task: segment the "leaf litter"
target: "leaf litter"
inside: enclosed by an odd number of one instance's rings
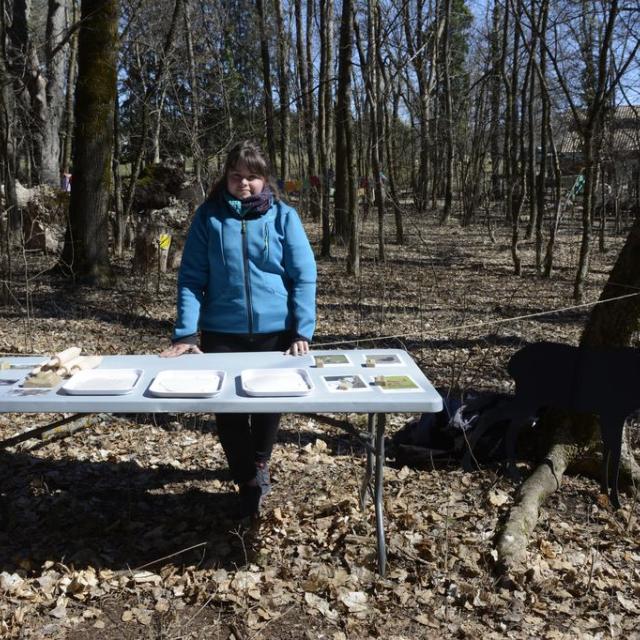
[[[361,445],[343,432],[307,416],[286,416],[272,463],[274,486],[265,515],[253,530],[240,529],[227,515],[236,497],[216,435],[213,415],[133,415],[96,418],[89,426],[64,439],[31,439],[0,453],[0,638],[133,638],[153,628],[167,638],[387,638],[401,640],[418,637],[555,638],[639,637],[634,624],[640,611],[640,563],[637,506],[628,495],[617,513],[600,501],[596,482],[581,476],[566,476],[561,490],[547,501],[527,552],[527,571],[516,588],[502,588],[493,575],[495,533],[513,501],[515,487],[489,467],[465,474],[453,464],[395,468],[391,459],[384,472],[388,576],[377,575],[374,508],[369,504],[362,513],[357,496],[365,458]],[[359,280],[344,278],[344,257],[319,262],[318,344],[358,338],[363,346],[406,347],[436,385],[502,391],[512,388],[503,366],[521,342],[545,339],[575,342],[585,315],[577,313],[562,321],[526,320],[480,329],[456,329],[493,318],[517,315],[570,304],[571,275],[562,271],[550,281],[512,277],[507,244],[492,245],[480,228],[458,230],[430,227],[424,241],[411,237],[406,246],[387,245],[388,263],[377,263],[373,232],[363,242],[363,273]],[[51,353],[69,344],[81,344],[87,354],[156,353],[167,343],[173,315],[175,273],[163,276],[161,292],[119,267],[119,284],[112,290],[66,289],[44,276],[29,283],[35,314],[27,318],[13,307],[0,316],[0,350],[6,353]],[[5,440],[55,416],[0,415],[0,436]],[[616,253],[597,255],[589,295],[595,298]],[[559,263],[569,263],[577,238],[567,235],[559,245]],[[389,433],[402,426],[408,416],[394,415],[387,420]],[[335,416],[365,430],[362,416]],[[366,343],[366,338],[401,334],[407,338]],[[637,427],[631,430],[633,449],[638,450]],[[309,223],[313,240],[318,241],[318,229]],[[15,283],[18,299],[27,292]]]

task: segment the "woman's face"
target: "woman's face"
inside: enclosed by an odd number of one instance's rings
[[[266,183],[265,178],[249,171],[244,164],[239,164],[232,168],[227,174],[227,189],[230,194],[240,200],[242,200],[262,192]]]

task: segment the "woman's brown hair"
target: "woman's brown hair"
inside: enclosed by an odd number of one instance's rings
[[[229,151],[224,166],[222,174],[214,183],[209,193],[208,199],[211,200],[217,199],[222,193],[226,187],[228,173],[238,166],[243,165],[251,172],[265,179],[273,194],[274,200],[278,201],[280,197],[279,191],[276,183],[272,176],[268,160],[258,144],[250,140],[244,140],[234,145]]]

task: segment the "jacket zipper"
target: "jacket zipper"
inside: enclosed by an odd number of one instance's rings
[[[265,261],[269,261],[269,228],[267,223],[265,223],[264,228],[264,247],[263,252]]]
[[[249,261],[248,240],[246,226],[246,221],[242,218],[241,223],[244,270],[245,292],[247,303],[248,321],[249,335],[252,339],[253,331],[253,315],[252,306],[251,287],[249,269]]]

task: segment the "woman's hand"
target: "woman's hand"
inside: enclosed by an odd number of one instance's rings
[[[186,353],[194,353],[201,354],[202,352],[197,345],[185,343],[174,343],[167,349],[166,349],[160,353],[160,357],[174,357],[182,355]]]
[[[301,355],[307,355],[309,352],[309,343],[305,340],[295,340],[291,345],[284,355],[292,355],[296,356]]]

